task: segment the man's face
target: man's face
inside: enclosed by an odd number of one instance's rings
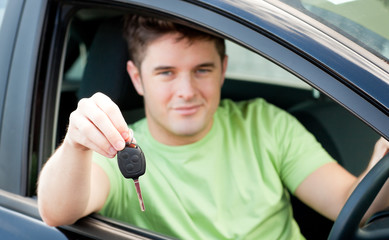
[[[128,70],[138,93],[144,96],[146,115],[150,131],[154,138],[165,144],[172,145],[179,145],[192,143],[204,137],[212,127],[213,116],[219,104],[221,87],[224,80],[224,75],[227,63],[227,57],[222,62],[216,50],[214,42],[205,40],[197,40],[189,43],[187,39],[177,40],[178,34],[168,34],[152,42],[148,47],[140,71],[129,61]]]

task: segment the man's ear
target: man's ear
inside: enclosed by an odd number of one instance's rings
[[[222,63],[222,73],[221,86],[223,86],[225,79],[225,75],[227,70],[228,62],[228,57],[229,56],[225,55],[223,60]]]
[[[127,64],[127,71],[136,90],[139,95],[143,96],[144,94],[143,86],[142,84],[140,72],[139,70],[132,61],[128,61]]]

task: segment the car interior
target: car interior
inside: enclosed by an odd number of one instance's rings
[[[109,96],[120,107],[127,122],[132,123],[144,116],[143,101],[133,88],[126,70],[126,63],[128,59],[127,47],[122,35],[122,11],[94,9],[85,9],[77,12],[72,19],[68,34],[65,60],[62,83],[60,93],[60,103],[58,112],[57,133],[57,144],[60,143],[66,132],[69,115],[76,107],[78,101],[82,98],[89,97],[96,92],[102,92]],[[228,75],[222,90],[222,98],[229,98],[237,101],[247,99],[261,97],[294,115],[309,131],[313,133],[326,150],[343,166],[356,176],[365,168],[370,158],[374,144],[379,137],[377,133],[347,110],[328,97],[309,87],[303,88],[277,83],[272,83],[271,79],[267,81],[248,80],[235,75]],[[302,232],[308,239],[326,239],[333,223],[308,208],[292,196],[292,201],[295,217],[299,224]],[[256,71],[266,71],[265,67]],[[257,54],[257,58],[263,58]],[[239,47],[246,51],[243,47]]]

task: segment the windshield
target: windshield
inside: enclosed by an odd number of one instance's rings
[[[0,0],[0,28],[1,28],[3,20],[3,18],[6,6],[7,0]]]
[[[382,58],[389,59],[389,28],[387,24],[389,23],[389,0],[306,0],[296,1],[282,0],[286,3],[302,10],[333,29]]]

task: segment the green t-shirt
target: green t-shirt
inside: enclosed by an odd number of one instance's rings
[[[100,213],[147,229],[183,239],[303,239],[292,214],[292,210],[289,200],[288,190],[293,193],[302,181],[311,173],[324,164],[333,161],[311,134],[307,132],[295,118],[261,99],[235,103],[229,100],[223,100],[214,116],[214,123],[209,133],[201,140],[192,144],[181,146],[169,146],[159,143],[151,136],[145,119],[139,121],[130,127],[135,131],[135,136],[145,155],[147,164],[146,174],[139,178],[146,211],[141,212],[132,180],[123,179],[118,169],[116,159],[108,159],[96,154],[95,159],[109,176],[111,189],[107,200]]]

